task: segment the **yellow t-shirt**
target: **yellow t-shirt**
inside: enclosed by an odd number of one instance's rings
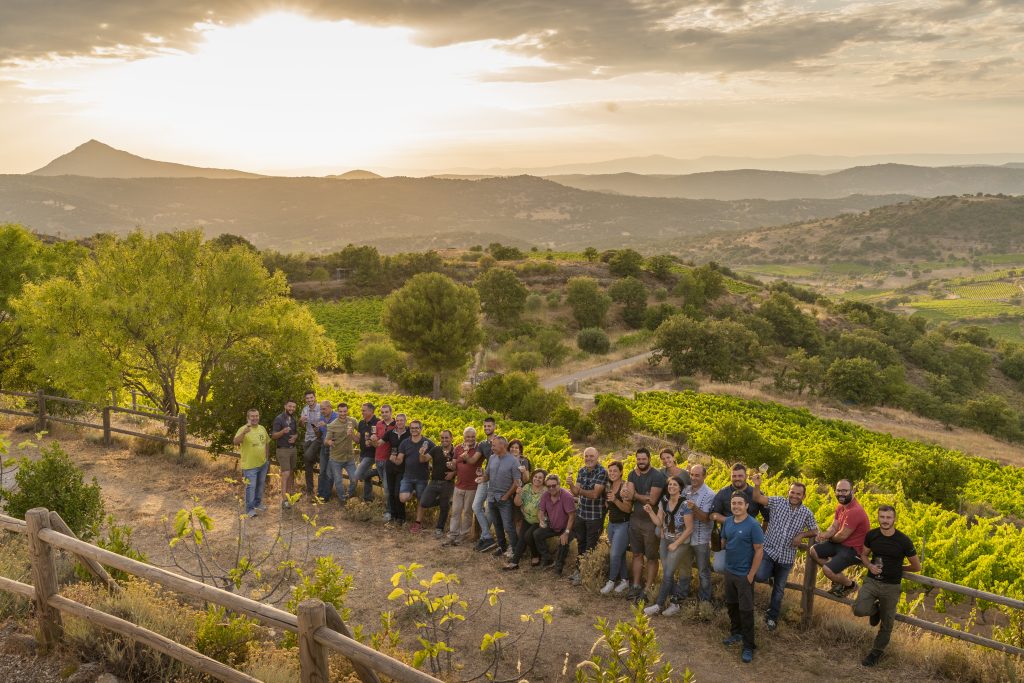
[[[266,451],[269,440],[269,434],[261,424],[247,432],[239,446],[240,458],[240,465],[243,470],[261,467],[266,461]],[[241,434],[246,425],[242,425],[236,433],[235,439]]]

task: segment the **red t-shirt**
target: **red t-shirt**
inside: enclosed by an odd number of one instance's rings
[[[468,458],[472,458],[476,452],[476,448],[469,449],[465,449],[464,445],[460,445],[455,448],[456,468],[456,473],[455,488],[463,490],[475,490],[478,486],[476,482],[477,472],[480,462],[472,464],[464,461],[463,454]]]
[[[863,548],[866,535],[870,529],[870,524],[868,516],[858,501],[854,499],[849,504],[837,506],[835,516],[838,528],[849,527],[853,532],[840,544],[852,548],[859,554]]]
[[[547,519],[548,527],[555,531],[562,531],[566,529],[569,517],[575,510],[575,499],[567,489],[560,488],[556,499],[552,501],[550,493],[546,491],[542,494],[539,506],[540,517]]]
[[[394,430],[396,425],[394,420],[386,424],[381,420],[375,425],[375,436],[382,442],[376,447],[375,454],[375,462],[382,462],[387,461],[390,455],[391,445],[384,437],[387,433]]]

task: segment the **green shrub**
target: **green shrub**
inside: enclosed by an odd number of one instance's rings
[[[575,440],[584,440],[590,437],[594,432],[596,428],[594,422],[588,417],[583,414],[579,409],[571,407],[567,404],[563,404],[556,409],[550,416],[550,423],[554,425],[561,426],[565,428],[571,438]]]
[[[595,426],[598,436],[608,441],[618,443],[624,441],[633,431],[637,423],[636,419],[626,400],[616,395],[610,394],[598,394],[595,398],[596,405],[588,416]]]
[[[765,463],[775,472],[790,471],[790,448],[785,444],[776,444],[764,438],[759,431],[740,419],[733,417],[724,417],[717,422],[712,431],[708,434],[695,446],[699,449],[729,462],[738,461],[743,462],[752,467]]]
[[[104,521],[106,526],[95,524],[90,529],[88,535],[95,539],[95,544],[99,547],[122,556],[142,562],[148,562],[147,557],[133,545],[132,539],[133,529],[129,524],[117,524],[115,518],[109,514]],[[108,571],[113,578],[119,581],[126,581],[130,575],[121,570],[108,567]],[[76,576],[86,581],[91,575],[80,564],[75,567]]]
[[[80,537],[86,539],[91,538],[90,532],[103,518],[104,508],[100,488],[94,477],[91,484],[84,483],[83,474],[57,442],[52,442],[41,447],[41,458],[37,460],[22,459],[15,477],[16,487],[12,490],[0,489],[0,499],[8,515],[23,519],[27,511],[33,508],[41,507],[57,512],[73,531]]]
[[[590,651],[590,655],[576,666],[575,679],[578,683],[617,683],[621,681],[640,681],[646,683],[672,683],[679,680],[669,662],[662,662],[663,655],[657,640],[656,632],[641,606],[635,606],[633,610],[634,618],[631,622],[618,621],[612,628],[606,618],[599,618],[594,626],[601,636]],[[683,672],[681,683],[692,683],[695,679],[688,669]]]
[[[852,482],[863,481],[868,473],[868,463],[866,454],[850,442],[833,443],[817,449],[807,457],[802,467],[803,472],[818,480],[832,484],[844,478]]]
[[[536,293],[531,293],[527,295],[525,302],[525,310],[530,313],[536,313],[543,309],[544,303],[544,297]]]
[[[966,459],[942,452],[936,449],[885,459],[878,472],[872,474],[878,483],[889,490],[896,490],[899,485],[907,497],[920,502],[933,502],[949,509],[958,509],[963,491],[971,475],[970,468]]]
[[[961,421],[964,426],[981,430],[996,437],[1011,440],[1020,440],[1022,436],[1021,419],[1002,396],[987,394],[976,399],[969,400],[964,404],[961,414]]]
[[[351,612],[345,607],[345,598],[354,585],[354,579],[330,556],[319,556],[312,572],[306,572],[301,567],[295,569],[300,582],[293,587],[291,596],[286,603],[286,609],[295,614],[299,604],[308,599],[317,599],[334,606],[344,621],[348,621]],[[295,634],[289,632],[285,637],[285,647],[292,647],[296,645]]]
[[[544,357],[539,351],[520,351],[507,354],[505,362],[509,370],[514,371],[528,372],[536,369],[544,364]]]
[[[558,408],[566,405],[566,400],[563,395],[553,391],[548,391],[541,387],[536,376],[531,373],[512,372],[493,376],[480,383],[473,392],[473,402],[486,410],[503,414],[512,419],[534,422],[546,422]]]
[[[236,666],[247,661],[249,653],[249,643],[257,637],[259,627],[256,621],[243,615],[229,615],[224,607],[210,604],[205,612],[198,615],[196,619],[196,650],[202,654],[231,666]]]
[[[592,327],[580,330],[576,339],[578,348],[589,353],[600,354],[606,354],[610,349],[610,341],[608,335],[601,328]]]
[[[375,336],[360,343],[352,358],[353,368],[356,372],[378,376],[390,376],[398,372],[406,366],[404,355],[395,348],[393,344],[379,336]]]

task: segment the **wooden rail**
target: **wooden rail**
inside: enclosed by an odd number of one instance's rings
[[[247,615],[270,627],[296,633],[298,637],[302,683],[322,683],[329,680],[328,655],[331,650],[347,658],[362,683],[380,683],[379,673],[401,683],[441,683],[438,679],[383,654],[353,639],[347,626],[333,607],[318,600],[307,600],[300,604],[297,616],[276,608],[117,554],[77,539],[58,515],[43,508],[28,510],[25,522],[0,514],[0,529],[29,536],[32,566],[33,585],[0,576],[0,589],[31,599],[34,603],[40,649],[44,652],[57,644],[61,637],[61,615],[65,613],[129,637],[218,680],[230,683],[254,683],[256,679],[147,629],[77,602],[59,594],[53,555],[53,549],[65,550],[83,562],[100,580],[110,579],[103,565],[121,570],[186,596],[221,606],[233,612]]]

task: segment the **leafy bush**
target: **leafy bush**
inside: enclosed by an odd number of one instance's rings
[[[509,353],[505,358],[505,362],[510,371],[515,371],[528,372],[536,369],[544,364],[544,357],[540,352],[534,351],[521,351]]]
[[[147,557],[133,545],[132,539],[133,529],[129,524],[118,524],[112,515],[108,515],[105,520],[105,527],[98,524],[94,525],[89,531],[89,537],[96,539],[94,544],[99,547],[125,557],[142,562],[148,562]],[[113,578],[120,581],[128,580],[129,574],[119,569],[109,568],[108,571]],[[91,575],[80,565],[76,565],[76,575],[82,579],[86,579]]]
[[[610,297],[601,290],[596,280],[589,277],[574,277],[569,279],[566,286],[566,301],[571,308],[573,317],[580,328],[597,327],[602,327],[611,302]]]
[[[577,335],[577,345],[580,349],[589,353],[600,354],[606,354],[610,349],[610,341],[607,334],[599,328],[586,328],[579,331]]]
[[[773,472],[790,471],[790,449],[786,444],[770,442],[756,429],[742,420],[734,417],[724,417],[715,424],[714,429],[695,444],[698,449],[718,457],[727,462],[739,461],[755,467],[763,463],[768,464]]]
[[[649,307],[644,311],[643,325],[646,329],[655,330],[667,319],[678,312],[678,309],[673,305],[665,303],[661,303],[654,306]]]
[[[589,415],[595,426],[598,436],[608,441],[618,443],[624,441],[633,431],[636,425],[636,419],[627,401],[619,396],[611,394],[598,394],[595,398],[596,405]]]
[[[406,365],[404,355],[395,348],[393,344],[378,334],[372,337],[364,338],[355,351],[352,358],[354,370],[360,373],[377,376],[391,376],[403,369]]]
[[[613,301],[622,305],[621,316],[626,324],[635,329],[639,328],[644,324],[647,307],[647,289],[640,280],[633,276],[628,276],[612,284],[608,292]]]
[[[575,674],[576,683],[616,683],[627,680],[648,683],[672,683],[678,680],[669,661],[662,663],[663,654],[657,640],[656,632],[640,605],[633,608],[634,618],[632,622],[619,621],[612,628],[606,618],[599,618],[594,626],[600,635],[591,651],[589,657],[577,664]],[[695,679],[688,669],[683,672],[682,683],[692,683]]]
[[[916,453],[906,453],[883,460],[880,469],[875,474],[876,481],[891,490],[901,487],[907,497],[916,501],[933,502],[950,509],[958,510],[964,489],[971,477],[970,467],[964,457],[935,451],[924,450]]]
[[[824,379],[825,392],[843,401],[865,405],[877,405],[891,399],[901,391],[903,383],[903,366],[891,366],[883,371],[875,361],[859,357],[837,359],[829,366]]]
[[[231,666],[243,663],[248,659],[250,642],[256,638],[259,627],[258,622],[243,615],[228,614],[225,608],[210,603],[205,612],[198,615],[196,619],[196,650],[202,654]]]
[[[8,515],[23,519],[27,511],[40,506],[57,513],[80,538],[88,539],[92,530],[99,524],[103,517],[104,509],[100,488],[94,477],[91,484],[85,484],[82,472],[71,460],[58,442],[52,442],[41,447],[41,458],[37,460],[22,459],[15,477],[16,487],[12,490],[0,489],[0,499]]]
[[[527,295],[525,302],[525,310],[530,313],[536,313],[543,309],[544,303],[544,297],[536,293],[531,293]]]
[[[963,407],[961,420],[963,425],[971,428],[975,428],[997,437],[1009,440],[1018,440],[1022,438],[1021,420],[1019,415],[1015,413],[1003,397],[990,394],[967,401]]]
[[[1019,382],[1024,381],[1024,346],[1014,344],[1009,346],[1003,351],[999,365],[999,370],[1007,377]]]
[[[592,420],[583,414],[579,409],[571,407],[567,403],[557,407],[550,417],[550,423],[554,425],[564,427],[569,434],[570,438],[577,440],[584,440],[590,437],[594,432],[596,428]]]
[[[534,422],[547,422],[557,409],[567,405],[564,396],[556,392],[548,391],[541,387],[536,376],[531,373],[512,372],[506,374],[496,375],[485,380],[476,387],[473,394],[473,401],[486,410],[503,414],[512,419]]]
[[[818,480],[832,484],[844,478],[852,482],[863,481],[868,475],[868,462],[867,455],[856,444],[849,442],[830,443],[826,442],[806,456],[802,469],[808,475]]]
[[[299,578],[299,583],[293,587],[291,596],[285,606],[288,611],[296,613],[299,604],[308,599],[317,599],[334,606],[343,620],[348,621],[351,612],[345,605],[345,598],[354,585],[354,579],[350,574],[346,574],[343,568],[337,564],[333,556],[321,556],[316,559],[315,568],[309,573],[298,566],[295,571]],[[284,643],[286,647],[293,647],[297,644],[295,634],[290,632],[285,636]]]
[[[625,249],[617,250],[608,261],[609,271],[614,275],[621,277],[638,276],[641,272],[644,260],[642,255],[635,250],[627,248]]]

